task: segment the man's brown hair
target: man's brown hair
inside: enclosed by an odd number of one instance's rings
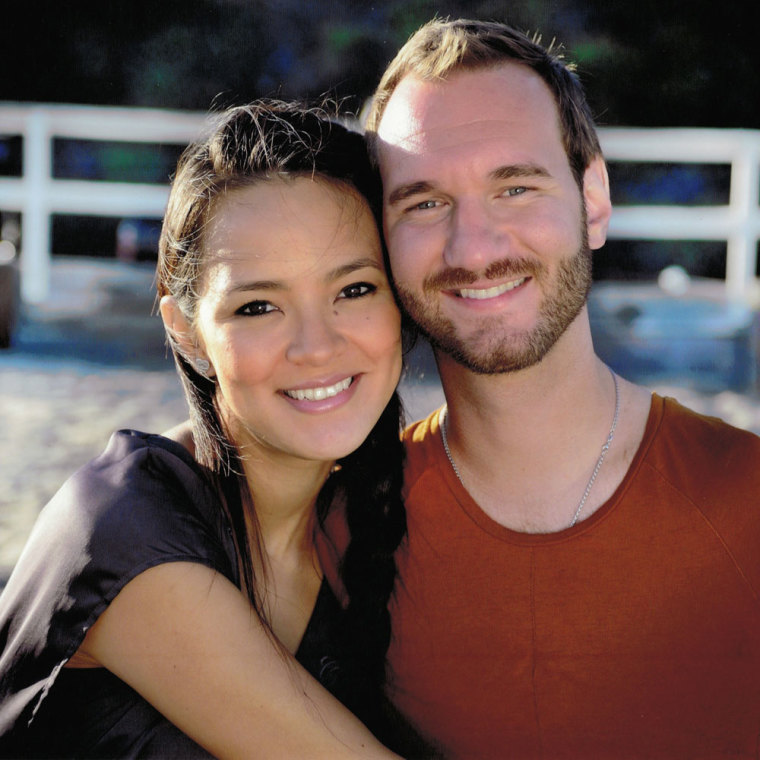
[[[511,63],[522,64],[534,70],[546,83],[552,92],[557,104],[564,147],[576,181],[582,187],[584,171],[601,151],[592,115],[573,65],[565,61],[560,50],[552,43],[548,48],[542,45],[539,37],[531,38],[503,23],[459,19],[454,21],[434,19],[419,29],[401,49],[386,70],[373,97],[366,120],[365,129],[373,157],[377,155],[377,131],[389,99],[402,79],[409,75],[425,80],[444,79],[458,71],[470,71]]]

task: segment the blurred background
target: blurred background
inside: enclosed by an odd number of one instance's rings
[[[760,127],[760,104],[754,84],[760,60],[750,0],[717,3],[711,0],[384,0],[163,0],[72,0],[65,2],[29,0],[4,3],[3,68],[0,96],[4,100],[163,107],[204,110],[214,102],[235,103],[266,95],[311,98],[330,91],[356,108],[370,95],[385,65],[411,33],[434,16],[459,16],[507,21],[524,30],[542,33],[545,41],[557,38],[578,65],[602,125]]]
[[[751,0],[534,0],[498,1],[364,0],[71,0],[67,3],[30,0],[3,5],[0,92],[0,512],[0,573],[12,564],[38,510],[69,473],[103,448],[112,430],[127,426],[159,432],[184,418],[184,406],[153,307],[152,282],[162,198],[181,149],[198,130],[205,112],[265,96],[313,100],[329,95],[349,114],[358,115],[389,60],[413,31],[434,15],[500,20],[564,45],[567,59],[575,62],[604,135],[618,220],[612,240],[596,257],[591,313],[598,352],[621,374],[758,432],[758,273],[760,126],[759,55]],[[441,401],[435,369],[424,347],[414,356],[403,390],[411,418],[426,413]],[[94,200],[75,202],[78,189],[126,188],[105,211]]]

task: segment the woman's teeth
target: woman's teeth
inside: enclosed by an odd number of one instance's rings
[[[346,390],[350,386],[353,381],[353,377],[347,377],[347,378],[331,386],[294,390],[288,390],[284,391],[285,395],[296,400],[320,401],[338,394]]]
[[[459,296],[463,298],[480,299],[486,299],[495,297],[513,289],[521,285],[526,281],[524,277],[517,280],[487,289],[475,289],[463,288],[459,290]]]

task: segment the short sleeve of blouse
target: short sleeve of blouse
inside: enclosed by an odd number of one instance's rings
[[[60,669],[81,644],[86,632],[126,583],[148,568],[168,562],[187,561],[205,564],[239,585],[232,537],[217,498],[191,456],[178,444],[162,437],[131,431],[114,433],[105,451],[71,477],[42,511],[27,544],[0,599],[0,736],[24,713],[28,713],[44,695]]]

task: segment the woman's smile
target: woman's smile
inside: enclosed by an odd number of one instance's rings
[[[337,396],[348,389],[352,384],[354,380],[354,376],[350,376],[333,384],[327,385],[322,384],[309,387],[287,390],[283,391],[286,396],[295,400],[302,401],[322,401]]]

